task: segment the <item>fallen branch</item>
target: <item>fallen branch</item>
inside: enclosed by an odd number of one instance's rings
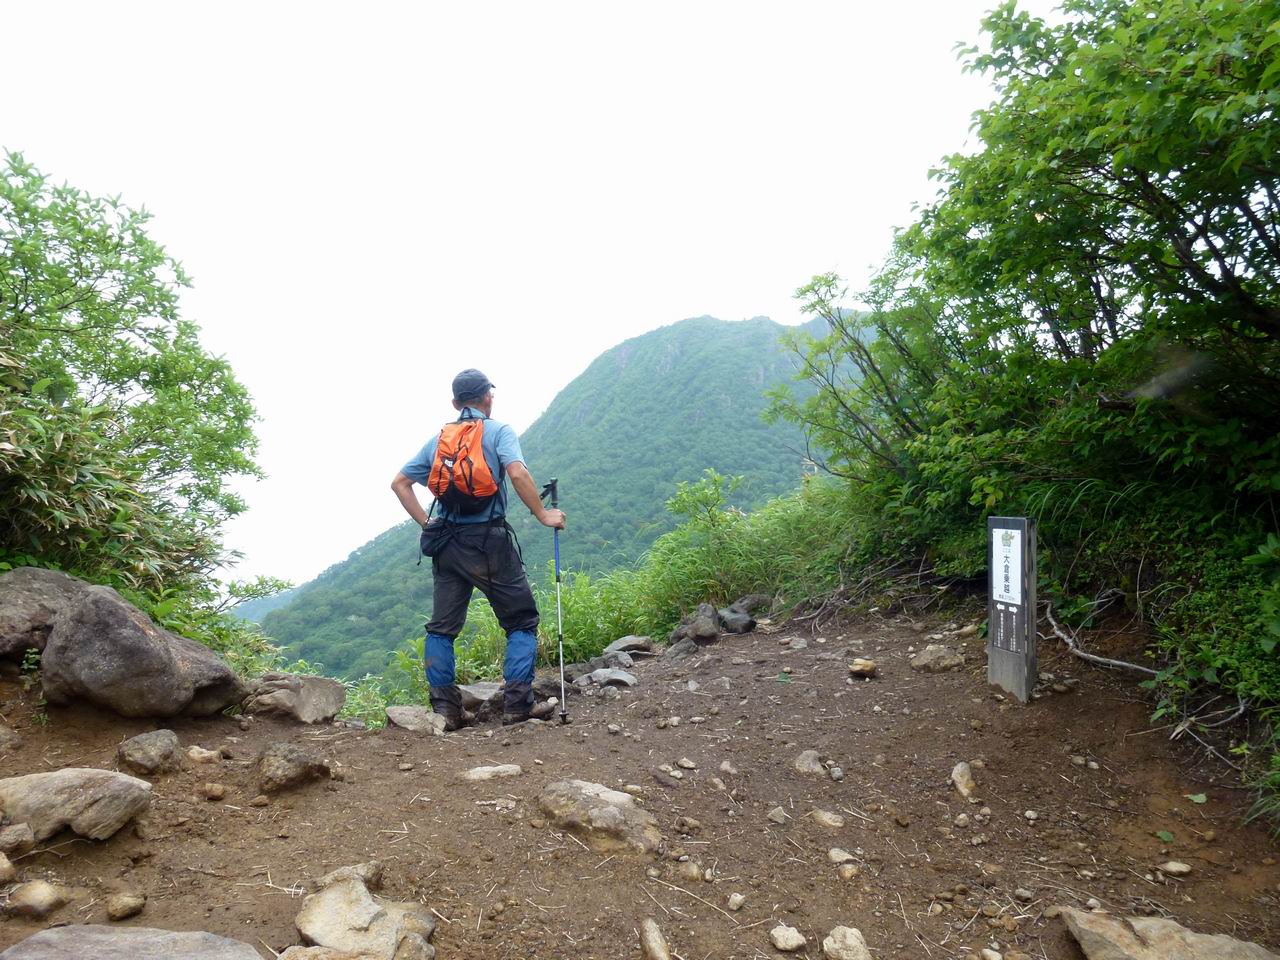
[[[1072,654],[1084,660],[1101,666],[1132,671],[1148,676],[1156,677],[1157,671],[1135,663],[1103,657],[1085,652],[1079,646],[1075,637],[1063,629],[1056,621],[1053,616],[1051,603],[1046,602],[1045,606],[1047,618],[1052,628],[1054,635],[1064,642]]]

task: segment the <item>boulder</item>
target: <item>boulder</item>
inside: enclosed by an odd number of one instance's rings
[[[390,902],[374,896],[357,877],[340,880],[305,898],[295,924],[305,944],[388,960],[434,956],[434,949],[428,945],[436,926],[430,915],[420,904]]]
[[[602,656],[615,652],[624,652],[630,654],[638,652],[647,653],[652,651],[652,642],[650,637],[646,636],[629,635],[618,639],[609,644],[602,652]]]
[[[376,890],[381,888],[383,880],[384,865],[379,859],[359,864],[340,867],[321,877],[312,884],[311,889],[314,892],[342,881],[350,879],[357,879],[369,889]]]
[[[730,608],[725,608],[718,611],[719,622],[724,631],[735,634],[744,634],[750,632],[756,628],[756,619],[748,613]]]
[[[426,733],[432,735],[444,735],[446,722],[443,716],[424,706],[408,705],[386,707],[386,716],[389,725],[417,733]]]
[[[1280,956],[1255,944],[1244,942],[1225,935],[1211,935],[1195,933],[1170,920],[1146,917],[1124,918],[1061,906],[1059,913],[1088,960],[1280,960]]]
[[[940,644],[929,644],[911,660],[911,666],[914,670],[935,673],[947,672],[962,667],[964,663],[963,656],[950,647]]]
[[[46,839],[66,827],[79,835],[97,840],[108,839],[134,817],[148,809],[151,798],[151,783],[119,772],[87,768],[66,768],[55,772],[33,774],[0,780],[0,809],[10,821],[28,824],[37,840]]]
[[[279,673],[266,673],[255,682],[243,704],[244,712],[251,714],[265,714],[281,716],[307,724],[330,722],[340,711],[345,704],[346,690],[340,681],[325,677]]]
[[[651,814],[639,807],[632,795],[610,789],[600,784],[579,780],[566,780],[550,783],[539,796],[539,807],[552,823],[576,835],[598,850],[610,852],[628,850],[641,853],[656,853],[662,845],[662,837],[656,820]]]
[[[139,774],[152,774],[177,767],[180,760],[178,736],[171,730],[163,729],[140,734],[121,743],[117,751],[117,758],[120,763]]]
[[[41,661],[41,677],[44,694],[51,703],[64,705],[81,699],[131,717],[188,715],[201,716],[213,715],[242,700],[247,690],[228,665],[206,646],[163,630],[109,587],[85,587],[78,602],[66,607],[55,617]]]
[[[269,745],[258,758],[257,768],[259,789],[267,794],[297,787],[313,780],[329,777],[331,772],[327,761],[309,751],[289,743],[280,742]]]
[[[223,960],[261,960],[258,951],[248,944],[202,932],[175,932],[137,927],[119,927],[90,924],[77,924],[42,931],[0,953],[0,960],[66,960],[70,958],[91,958],[95,960]]]
[[[32,567],[21,567],[0,574],[0,658],[21,659],[28,649],[44,650],[54,620],[61,611],[78,603],[83,593],[90,586],[86,582],[56,571]]]

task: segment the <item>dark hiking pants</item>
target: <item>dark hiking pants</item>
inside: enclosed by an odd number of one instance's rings
[[[513,535],[503,521],[457,526],[448,542],[433,558],[433,616],[426,626],[426,668],[429,685],[446,686],[455,682],[453,641],[463,628],[473,589],[479,589],[487,598],[508,640],[503,674],[508,683],[528,684],[533,680],[539,615]]]

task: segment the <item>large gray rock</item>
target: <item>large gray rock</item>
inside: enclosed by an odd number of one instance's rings
[[[55,618],[41,661],[41,681],[46,699],[58,705],[82,699],[130,717],[187,715],[202,716],[215,714],[242,700],[247,690],[228,665],[206,646],[163,630],[109,587],[86,587],[79,602],[67,607]]]
[[[720,630],[719,613],[713,605],[706,603],[699,605],[695,612],[688,622],[686,632],[686,636],[698,643],[710,643],[718,638]]]
[[[175,932],[137,927],[116,927],[88,924],[76,924],[42,931],[0,953],[0,960],[67,960],[74,957],[83,960],[202,960],[261,960],[258,951],[248,944],[202,932]]]
[[[602,655],[617,652],[624,652],[630,654],[652,652],[652,639],[647,636],[630,635],[618,639],[612,642],[602,651]]]
[[[428,945],[436,927],[429,912],[418,903],[397,903],[374,896],[358,878],[350,877],[333,883],[305,899],[294,924],[306,944],[391,960],[409,957],[433,957],[435,951]]]
[[[727,633],[744,634],[753,631],[756,627],[756,621],[753,616],[745,612],[728,607],[718,611],[719,622]]]
[[[1060,914],[1088,960],[1280,960],[1280,956],[1257,945],[1241,941],[1225,935],[1209,935],[1195,933],[1170,920],[1144,917],[1124,918],[1063,907]]]
[[[331,774],[328,762],[307,750],[289,743],[277,742],[264,749],[258,760],[258,787],[264,793],[273,793],[297,787],[316,779],[328,778]]]
[[[174,731],[163,729],[143,733],[121,743],[117,751],[117,758],[120,763],[137,773],[149,775],[178,767],[180,760],[178,737]]]
[[[632,687],[638,682],[634,675],[624,670],[615,668],[602,668],[593,671],[585,676],[578,679],[577,684],[582,685],[583,680],[603,686],[614,685]]]
[[[44,650],[55,617],[65,609],[78,603],[89,584],[60,572],[31,567],[20,567],[0,575],[0,657],[20,659],[28,649]]]
[[[552,783],[545,788],[539,798],[539,807],[552,823],[577,835],[599,851],[629,851],[642,853],[656,853],[662,845],[662,838],[656,819],[636,804],[635,798],[626,793],[609,789],[601,784],[578,780],[566,780]]]
[[[66,768],[61,770],[0,780],[0,809],[11,822],[29,824],[37,840],[44,840],[67,826],[81,836],[97,840],[108,839],[134,817],[148,809],[152,788],[149,782],[122,773],[90,768]]]
[[[243,704],[245,713],[278,715],[309,724],[331,721],[345,705],[346,689],[340,681],[325,677],[279,673],[266,673],[254,682],[250,692]]]

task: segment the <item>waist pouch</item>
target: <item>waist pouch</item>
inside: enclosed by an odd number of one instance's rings
[[[441,518],[437,517],[430,520],[422,529],[420,536],[420,548],[423,555],[430,557],[435,557],[447,546],[456,531],[456,526],[448,523]]]
[[[464,524],[450,523],[439,516],[430,520],[423,528],[420,535],[420,548],[423,555],[430,557],[437,557],[455,536],[467,531],[477,531],[495,527],[511,530],[504,517],[499,517],[489,521]]]

